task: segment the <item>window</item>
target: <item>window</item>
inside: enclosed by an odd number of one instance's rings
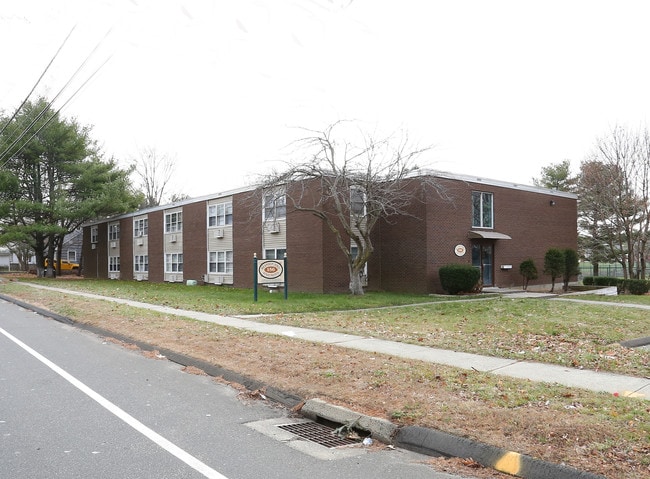
[[[264,195],[263,205],[264,209],[264,220],[275,220],[286,217],[286,198],[284,193],[273,192],[269,192]]]
[[[208,227],[221,226],[232,225],[233,215],[232,203],[223,203],[215,205],[210,205],[208,209]]]
[[[67,253],[68,261],[71,262],[75,263],[77,262],[77,258],[76,251],[74,250],[69,250]]]
[[[134,258],[134,272],[139,273],[148,272],[148,255],[135,255]]]
[[[182,231],[182,212],[171,213],[165,214],[165,233],[173,233]]]
[[[284,256],[286,252],[286,248],[280,248],[276,249],[266,249],[264,252],[264,258],[266,259],[279,260],[284,259]]]
[[[120,270],[120,257],[118,256],[110,256],[109,259],[109,272],[119,272]]]
[[[109,240],[118,240],[119,238],[119,231],[120,233],[119,223],[112,223],[114,224],[109,224]]]
[[[229,251],[218,251],[209,253],[209,273],[216,273],[233,274],[233,253],[230,249]]]
[[[352,214],[356,216],[362,216],[366,213],[365,209],[366,196],[363,190],[357,187],[353,187],[350,192],[350,209]]]
[[[488,228],[493,228],[493,194],[484,192],[472,192],[472,200],[473,216],[472,225],[473,227]]]
[[[171,253],[165,255],[165,272],[170,273],[183,272],[183,253]]]
[[[140,219],[134,220],[134,237],[148,236],[148,220],[149,219],[145,218],[144,219]]]
[[[98,226],[91,226],[91,243],[98,243]]]

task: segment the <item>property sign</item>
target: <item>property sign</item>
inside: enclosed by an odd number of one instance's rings
[[[258,260],[257,265],[258,284],[281,283],[285,283],[284,272],[284,266],[282,261],[270,260]]]

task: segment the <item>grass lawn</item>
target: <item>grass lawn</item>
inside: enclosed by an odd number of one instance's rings
[[[372,293],[357,297],[346,294],[324,294],[289,293],[287,301],[282,293],[259,290],[257,303],[253,301],[253,290],[206,286],[187,286],[183,284],[155,284],[131,281],[39,279],[35,283],[185,309],[224,315],[259,315],[258,321],[348,333],[486,355],[550,363],[571,367],[609,371],[643,377],[650,376],[650,352],[621,347],[618,342],[650,335],[650,311],[540,299],[511,299],[506,295],[457,296]],[[645,296],[607,296],[620,300],[642,301]],[[586,295],[579,298],[604,298],[596,295]]]

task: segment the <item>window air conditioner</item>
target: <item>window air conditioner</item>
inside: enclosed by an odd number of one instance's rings
[[[223,238],[224,236],[224,230],[220,228],[214,230],[214,238]]]
[[[280,224],[276,222],[269,224],[268,230],[270,233],[275,234],[280,233]]]
[[[136,243],[138,246],[142,246],[143,244],[143,239],[139,238],[136,242]]]
[[[174,243],[177,242],[177,236],[176,234],[172,234],[170,238],[170,242]]]
[[[110,247],[112,248],[116,248],[117,244],[116,241],[111,241],[110,243]]]

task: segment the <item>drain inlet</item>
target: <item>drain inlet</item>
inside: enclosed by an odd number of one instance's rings
[[[358,444],[362,441],[362,438],[345,437],[341,437],[336,434],[334,428],[315,422],[301,422],[301,423],[277,425],[277,427],[292,433],[299,437],[324,446],[329,448],[333,448]]]

